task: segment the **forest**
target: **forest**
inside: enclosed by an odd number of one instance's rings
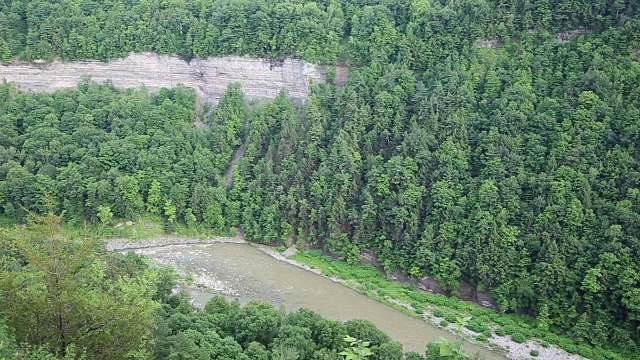
[[[538,328],[608,352],[606,358],[632,358],[640,352],[640,119],[640,3],[621,0],[588,0],[335,1],[151,0],[129,1],[4,1],[0,6],[0,56],[6,65],[16,59],[112,59],[134,51],[155,51],[189,58],[231,54],[277,57],[293,56],[330,66],[337,63],[352,67],[346,86],[314,85],[312,97],[304,105],[292,103],[285,95],[250,110],[239,87],[231,86],[216,108],[204,114],[209,131],[193,127],[195,94],[187,88],[166,89],[157,94],[82,82],[77,89],[48,94],[22,93],[8,84],[0,85],[0,211],[9,222],[24,223],[32,212],[44,214],[50,206],[70,225],[109,224],[150,213],[162,217],[169,233],[179,224],[226,233],[239,226],[248,239],[262,243],[313,246],[353,264],[364,249],[374,249],[386,272],[399,271],[414,279],[432,277],[454,296],[463,282],[492,295],[502,312],[533,316]],[[229,188],[224,175],[233,154],[241,146],[246,149]]]

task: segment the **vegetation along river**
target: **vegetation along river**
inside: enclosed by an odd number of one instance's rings
[[[231,298],[237,298],[243,303],[252,300],[266,300],[276,305],[283,305],[291,311],[302,307],[312,309],[329,318],[344,321],[357,318],[370,320],[394,339],[403,343],[406,351],[424,352],[425,344],[442,336],[450,340],[455,340],[453,336],[444,330],[434,327],[419,319],[409,316],[317,274],[278,260],[248,244],[219,243],[198,245],[174,245],[136,250],[140,255],[144,255],[160,263],[174,266],[178,271],[190,274],[196,284],[204,284],[210,291],[192,291],[196,305],[202,306],[214,293]],[[479,352],[488,359],[505,359],[501,355],[471,344],[465,344],[469,352]]]

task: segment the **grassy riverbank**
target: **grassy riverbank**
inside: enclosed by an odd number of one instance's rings
[[[455,322],[456,317],[465,316],[473,317],[467,328],[478,335],[477,341],[491,341],[491,337],[507,337],[517,344],[532,340],[543,348],[553,344],[571,353],[592,359],[635,359],[634,354],[625,353],[624,349],[607,349],[599,348],[583,343],[578,343],[567,337],[549,330],[544,330],[537,320],[529,316],[513,314],[502,314],[474,303],[422,291],[412,286],[398,283],[388,279],[371,265],[350,265],[323,255],[317,251],[298,252],[290,258],[321,271],[324,275],[345,280],[344,284],[374,299],[385,303],[415,316],[421,316],[433,322],[445,319],[436,325],[445,326],[449,323]]]

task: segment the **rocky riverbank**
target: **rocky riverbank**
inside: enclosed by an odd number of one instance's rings
[[[173,245],[187,245],[204,244],[227,243],[247,243],[246,241],[238,237],[216,237],[200,239],[196,238],[178,237],[160,237],[156,238],[138,241],[134,241],[124,238],[105,239],[107,251],[113,251],[134,250],[143,249]]]

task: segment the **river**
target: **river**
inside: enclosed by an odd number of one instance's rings
[[[430,325],[423,320],[412,317],[358,293],[344,286],[322,276],[276,259],[248,244],[219,243],[199,245],[173,245],[135,250],[138,254],[144,255],[161,263],[171,265],[180,271],[190,274],[196,284],[205,284],[209,291],[192,291],[195,305],[203,306],[214,293],[230,298],[237,298],[244,303],[251,300],[266,300],[277,306],[284,305],[289,312],[301,308],[309,308],[328,318],[344,321],[351,319],[366,319],[371,321],[393,339],[402,343],[405,351],[415,351],[424,354],[425,344],[441,336],[454,341],[454,336],[445,331]],[[505,357],[481,347],[466,342],[465,347],[471,353],[479,352],[487,359],[505,359]]]

